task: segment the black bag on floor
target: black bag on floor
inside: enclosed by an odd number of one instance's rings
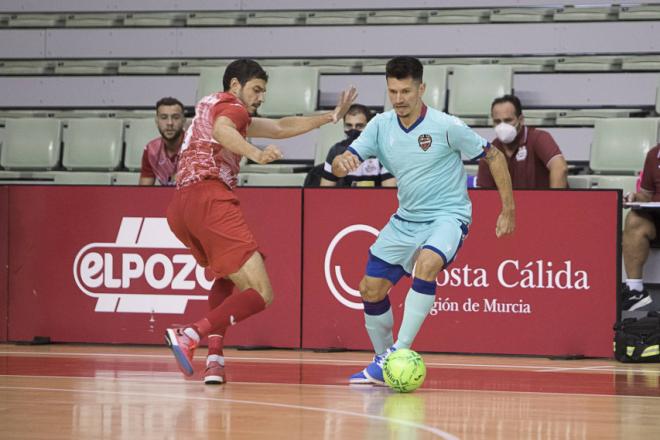
[[[639,319],[635,318],[627,318],[622,321],[615,324],[614,327],[615,334],[614,341],[614,354],[616,359],[621,362],[637,363],[646,362],[660,362],[660,315],[656,312],[649,312],[647,316]]]

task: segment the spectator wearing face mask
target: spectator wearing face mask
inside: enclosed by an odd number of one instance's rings
[[[505,154],[512,183],[514,189],[534,189],[567,188],[567,164],[561,150],[548,132],[525,125],[524,117],[520,100],[514,95],[505,95],[494,100],[491,106],[491,112],[496,138],[492,144]],[[476,186],[482,188],[496,188],[495,183],[485,160],[481,159],[479,163]]]
[[[344,130],[347,138],[335,144],[329,151],[324,166],[321,179],[321,186],[340,186],[344,187],[357,186],[383,186],[396,187],[396,180],[382,165],[376,158],[370,158],[361,163],[359,167],[354,171],[342,178],[336,177],[332,172],[332,163],[335,157],[343,154],[353,141],[357,139],[366,126],[371,117],[371,112],[366,106],[358,104],[353,104],[344,117]]]

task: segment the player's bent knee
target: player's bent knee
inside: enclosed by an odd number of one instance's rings
[[[360,293],[363,301],[370,302],[378,302],[382,300],[387,294],[387,289],[383,289],[378,283],[370,282],[364,278],[360,283],[359,288]]]

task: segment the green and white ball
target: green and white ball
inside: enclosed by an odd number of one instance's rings
[[[398,392],[410,392],[415,390],[421,386],[426,376],[426,368],[422,358],[417,352],[409,349],[398,349],[387,357],[383,365],[383,374],[385,382],[389,387]]]

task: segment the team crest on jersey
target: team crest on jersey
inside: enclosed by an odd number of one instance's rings
[[[427,134],[423,134],[418,137],[418,143],[420,147],[422,150],[427,151],[430,147],[432,144],[432,137]]]

